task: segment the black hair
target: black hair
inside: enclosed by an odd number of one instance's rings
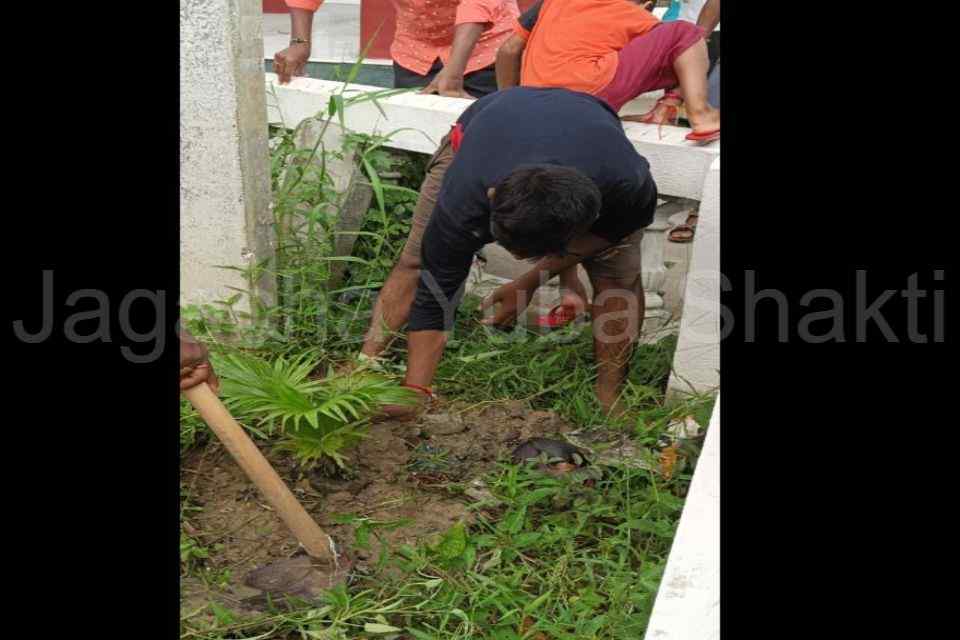
[[[491,210],[491,233],[504,248],[528,258],[537,258],[549,255],[563,255],[566,246],[574,236],[585,231],[597,218],[601,204],[601,193],[591,179],[575,168],[546,164],[521,166],[515,169],[496,185]]]

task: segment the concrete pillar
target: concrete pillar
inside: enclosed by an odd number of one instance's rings
[[[317,119],[308,119],[300,123],[296,132],[295,143],[298,149],[308,151],[317,148],[312,164],[323,169],[330,180],[332,189],[331,200],[327,208],[328,216],[336,220],[333,231],[337,235],[332,240],[332,256],[350,256],[358,237],[355,233],[360,230],[373,199],[373,191],[360,167],[359,156],[355,148],[350,148],[345,144],[346,134],[336,122]],[[347,265],[347,262],[331,262],[331,278],[327,284],[331,290],[341,285]],[[321,143],[317,145],[321,132],[323,136]]]
[[[697,463],[645,636],[645,640],[714,640],[720,637],[720,397],[716,401],[701,453]]]
[[[261,0],[180,0],[180,200],[181,222],[181,304],[209,303],[230,298],[239,289],[257,294],[264,303],[273,304],[276,284],[268,274],[251,280],[238,271],[223,269],[218,266],[247,268],[273,259],[273,243],[267,124],[264,83]],[[251,306],[249,296],[243,296],[235,308],[249,313]]]
[[[721,281],[720,262],[720,160],[718,157],[712,164],[705,178],[698,220],[686,282],[679,337],[668,389],[669,395],[709,392],[719,387],[721,321],[720,292]]]

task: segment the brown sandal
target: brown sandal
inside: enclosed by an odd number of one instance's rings
[[[696,213],[690,213],[685,222],[673,228],[669,233],[668,238],[671,242],[680,243],[687,243],[692,242],[694,237],[699,215]],[[674,234],[685,234],[679,237]]]

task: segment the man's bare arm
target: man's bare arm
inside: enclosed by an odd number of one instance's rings
[[[707,0],[698,17],[697,25],[704,29],[707,37],[715,30],[720,21],[720,0]]]
[[[278,75],[279,83],[284,84],[289,83],[292,77],[301,75],[310,57],[311,49],[312,28],[314,12],[306,9],[290,7],[291,25],[291,38],[299,41],[276,53],[273,62],[273,70]]]
[[[481,320],[482,324],[498,326],[512,323],[528,305],[534,293],[540,285],[561,272],[610,247],[613,243],[591,233],[587,233],[572,240],[567,248],[566,256],[552,256],[543,258],[529,271],[515,280],[500,287],[489,296],[482,301],[480,308],[485,309],[496,306],[494,314]]]
[[[484,23],[464,23],[456,27],[450,56],[447,63],[428,86],[423,89],[421,93],[436,93],[442,96],[468,98],[474,98],[463,89],[465,70],[472,52],[484,29]]]
[[[526,44],[526,40],[518,35],[514,34],[505,41],[497,51],[496,60],[496,76],[498,89],[502,90],[510,87],[519,86],[520,82],[522,57]]]

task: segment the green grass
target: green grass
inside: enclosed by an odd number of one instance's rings
[[[474,526],[455,525],[437,541],[398,549],[384,561],[388,569],[360,580],[355,586],[330,593],[323,605],[265,615],[257,619],[206,628],[185,624],[183,638],[351,638],[396,637],[443,640],[478,638],[511,640],[540,637],[575,640],[642,637],[671,545],[689,476],[682,474],[667,482],[645,470],[613,469],[591,490],[563,478],[550,478],[526,468],[502,464],[487,478],[494,496],[501,502],[495,511],[481,511]],[[389,627],[396,631],[371,632]]]

